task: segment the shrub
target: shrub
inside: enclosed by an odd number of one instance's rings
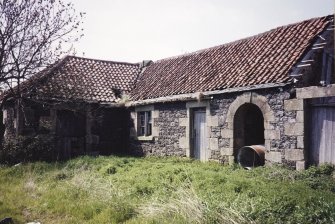
[[[332,174],[334,170],[334,166],[329,164],[323,164],[318,167],[314,166],[309,167],[303,174],[304,177],[319,177],[324,175],[328,175],[328,176]]]
[[[52,159],[52,155],[54,150],[54,141],[55,143],[54,137],[48,135],[44,135],[40,134],[33,137],[20,136],[14,139],[7,139],[4,144],[0,152],[0,163],[9,164],[14,164],[22,162],[37,161],[49,161]]]

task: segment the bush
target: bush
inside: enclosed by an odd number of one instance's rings
[[[54,149],[55,141],[53,136],[47,135],[41,135],[43,134],[33,137],[19,136],[18,138],[5,140],[5,142],[0,152],[0,163],[7,164],[14,164],[22,162],[37,161],[51,161]]]
[[[308,169],[303,172],[302,172],[301,176],[304,178],[308,178],[308,177],[312,178],[324,176],[328,176],[332,175],[332,174],[334,170],[334,166],[330,164],[323,164],[318,167],[314,166],[309,167]]]

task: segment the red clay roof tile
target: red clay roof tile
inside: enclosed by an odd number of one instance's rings
[[[234,87],[241,87],[250,85],[270,83],[280,83],[289,81],[288,73],[292,67],[302,55],[306,49],[313,41],[315,36],[325,29],[329,22],[329,17],[321,17],[277,28],[261,34],[230,43],[175,57],[159,60],[147,67],[140,76],[135,87],[131,93],[132,100],[140,100],[178,94],[205,91],[217,90]]]
[[[36,98],[80,101],[89,101],[104,102],[108,103],[115,102],[120,99],[120,94],[128,94],[132,88],[140,71],[140,65],[136,64],[97,60],[77,57],[73,56],[67,56],[52,67],[44,70],[27,81],[27,90],[26,94]]]

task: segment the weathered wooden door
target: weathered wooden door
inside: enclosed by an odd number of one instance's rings
[[[202,161],[206,161],[207,159],[207,152],[206,154],[207,149],[206,122],[206,115],[205,111],[201,110],[197,110],[199,111],[194,111],[193,121],[193,132],[194,138],[193,146],[194,158],[199,159]]]
[[[330,163],[335,164],[335,105],[330,104],[326,105],[320,104],[314,104],[311,109],[310,130],[309,143],[310,141],[310,156],[311,162],[315,164]]]

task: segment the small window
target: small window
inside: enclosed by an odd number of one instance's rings
[[[151,136],[152,134],[152,124],[151,111],[143,111],[138,113],[138,135],[141,136]]]

